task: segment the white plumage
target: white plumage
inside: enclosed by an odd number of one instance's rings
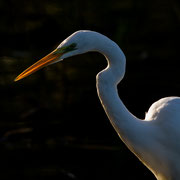
[[[145,120],[139,119],[130,113],[120,99],[118,94],[117,85],[122,79],[125,73],[126,59],[124,54],[117,44],[105,36],[99,33],[91,31],[77,31],[65,40],[51,53],[37,62],[22,73],[15,79],[16,81],[25,77],[43,67],[69,57],[91,51],[96,51],[102,53],[105,57],[108,64],[107,68],[98,73],[97,78],[97,90],[99,98],[106,113],[112,125],[122,140],[127,146],[140,160],[144,164],[151,170],[158,180],[176,180],[180,179],[180,129],[180,97],[169,97],[161,99],[153,104],[146,115]]]

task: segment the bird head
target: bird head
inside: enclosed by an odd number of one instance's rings
[[[46,56],[41,59],[28,68],[15,78],[15,81],[17,81],[28,76],[33,73],[44,67],[58,62],[64,59],[75,55],[84,53],[90,50],[92,46],[91,35],[92,34],[94,34],[94,32],[90,31],[78,31],[74,33],[66,39],[53,51]]]

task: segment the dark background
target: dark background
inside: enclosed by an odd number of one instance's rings
[[[151,180],[155,179],[149,170],[142,165],[139,161],[126,147],[121,141],[110,124],[103,110],[96,94],[95,79],[96,74],[106,66],[105,58],[97,53],[90,53],[70,58],[62,63],[52,65],[18,82],[13,82],[14,78],[27,67],[50,52],[63,40],[75,31],[82,29],[87,29],[100,32],[115,41],[123,49],[127,59],[127,68],[125,77],[118,87],[120,96],[127,108],[136,116],[143,119],[146,112],[153,102],[165,96],[180,96],[179,47],[180,5],[177,0],[156,0],[146,1],[142,0],[96,1],[69,0],[65,1],[59,0],[0,0],[0,86],[0,180],[21,179],[31,180],[58,179],[140,179]]]

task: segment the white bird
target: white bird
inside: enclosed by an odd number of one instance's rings
[[[143,164],[149,168],[158,180],[180,180],[180,97],[168,97],[160,99],[151,106],[144,120],[139,119],[130,113],[119,97],[117,88],[117,84],[122,80],[125,73],[126,58],[124,54],[117,44],[102,34],[92,31],[81,30],[74,33],[66,39],[52,52],[31,66],[19,75],[15,80],[16,81],[21,79],[29,75],[43,67],[57,62],[69,57],[91,51],[101,52],[106,58],[108,65],[105,69],[98,73],[96,77],[97,83],[97,90],[99,98],[106,113],[112,125],[122,140],[126,145],[139,159]]]

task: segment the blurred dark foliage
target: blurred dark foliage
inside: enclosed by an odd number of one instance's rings
[[[15,0],[0,0],[0,31],[1,37],[0,60],[0,107],[1,111],[0,122],[0,153],[1,165],[0,179],[7,180],[14,178],[30,180],[43,179],[121,179],[125,177],[129,179],[154,179],[153,175],[128,151],[111,126],[103,110],[97,97],[95,85],[95,75],[107,65],[103,56],[97,53],[91,53],[71,58],[63,62],[47,67],[27,78],[15,83],[13,79],[21,72],[30,65],[51,51],[63,40],[75,31],[82,29],[88,29],[100,32],[106,35],[119,44],[127,56],[127,71],[124,79],[119,86],[119,93],[121,98],[130,111],[137,116],[143,119],[145,112],[153,102],[165,96],[180,95],[179,60],[180,5],[178,0],[160,0],[156,1],[132,0],[91,1],[73,0],[64,1],[58,0]]]

